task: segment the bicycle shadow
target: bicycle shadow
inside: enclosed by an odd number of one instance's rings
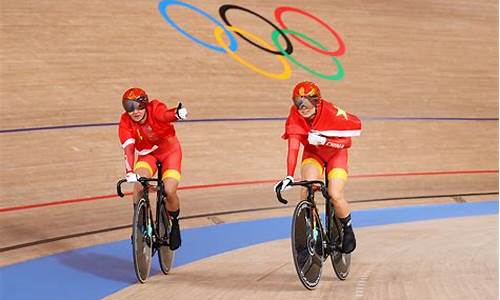
[[[71,268],[93,275],[97,277],[124,283],[127,284],[134,284],[138,281],[135,276],[134,265],[132,259],[125,259],[115,256],[99,253],[89,253],[70,252],[57,255],[57,259],[63,264]],[[151,270],[152,275],[160,270],[153,266]]]

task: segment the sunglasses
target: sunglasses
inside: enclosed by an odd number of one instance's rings
[[[136,109],[141,110],[143,110],[145,107],[139,102],[132,100],[128,100],[123,102],[123,106],[126,112],[130,113],[136,110]]]
[[[298,110],[302,109],[303,108],[311,108],[314,106],[312,102],[306,97],[298,97],[293,99],[294,104]]]

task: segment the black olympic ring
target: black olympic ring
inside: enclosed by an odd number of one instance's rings
[[[227,11],[231,9],[235,9],[242,10],[251,14],[259,18],[264,21],[270,25],[279,32],[281,36],[285,39],[286,44],[286,48],[284,51],[289,55],[293,53],[293,47],[291,42],[288,38],[283,31],[270,21],[257,13],[246,8],[235,5],[229,4],[224,4],[219,9],[219,13],[222,19],[227,26],[232,26],[228,20],[226,15]],[[247,38],[242,34],[238,32],[234,32],[239,36],[246,41],[262,50],[273,54],[280,55],[285,55],[281,51],[277,50],[278,51],[273,51],[258,44]]]

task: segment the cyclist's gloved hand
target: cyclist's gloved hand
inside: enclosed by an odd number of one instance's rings
[[[132,172],[128,172],[130,173],[127,173],[125,177],[128,183],[134,183],[139,181],[137,180],[141,177],[140,176]]]
[[[187,119],[188,112],[186,108],[182,106],[182,105],[181,101],[178,105],[176,112],[176,116],[179,120],[183,120]]]
[[[319,133],[313,132],[309,132],[308,135],[308,140],[309,144],[317,146],[318,145],[324,145],[327,141],[326,137],[321,136]]]
[[[274,190],[277,192],[282,192],[290,188],[292,183],[294,182],[294,178],[292,176],[288,176],[286,177],[280,181],[274,186]]]

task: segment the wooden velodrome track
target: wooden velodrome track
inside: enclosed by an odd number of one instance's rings
[[[292,6],[308,11],[334,28],[345,44],[345,53],[338,58],[346,74],[341,80],[320,79],[291,63],[291,77],[281,80],[258,74],[224,53],[215,52],[188,39],[167,23],[158,10],[158,1],[17,1],[1,3],[1,98],[3,110],[1,121],[0,267],[77,248],[130,238],[131,201],[113,196],[115,182],[125,174],[116,123],[122,110],[119,97],[127,87],[138,86],[173,107],[180,99],[189,110],[191,121],[175,125],[184,152],[181,203],[184,229],[216,224],[291,215],[295,200],[287,208],[277,204],[271,186],[285,175],[285,142],[280,139],[294,83],[305,79],[317,81],[325,98],[363,119],[363,136],[354,139],[350,157],[350,179],[346,193],[354,210],[422,204],[469,202],[498,199],[498,1],[431,0],[415,1],[259,1],[237,0],[230,2],[261,14],[275,24],[274,9],[280,6]],[[244,248],[175,268],[170,276],[155,276],[145,285],[133,285],[110,296],[113,300],[174,293],[176,299],[299,299],[311,297],[315,299],[498,299],[498,214],[364,228],[357,230],[359,247],[353,255],[352,273],[347,281],[338,281],[327,263],[321,284],[313,293],[302,288],[293,269],[288,238]],[[185,30],[210,44],[216,44],[213,34],[216,25],[200,13],[177,5],[168,8],[169,16]],[[323,26],[297,13],[285,12],[283,18],[289,28],[305,33],[330,49],[338,49],[339,43]],[[276,56],[260,50],[237,36],[239,56],[269,73],[281,73],[283,66]],[[331,58],[314,51],[291,38],[295,58],[318,72],[332,74],[338,70]],[[227,13],[232,24],[271,42],[272,27],[248,12],[232,9]],[[188,2],[219,20],[218,8],[226,2],[210,0]],[[133,273],[132,264],[129,269],[115,271]]]

